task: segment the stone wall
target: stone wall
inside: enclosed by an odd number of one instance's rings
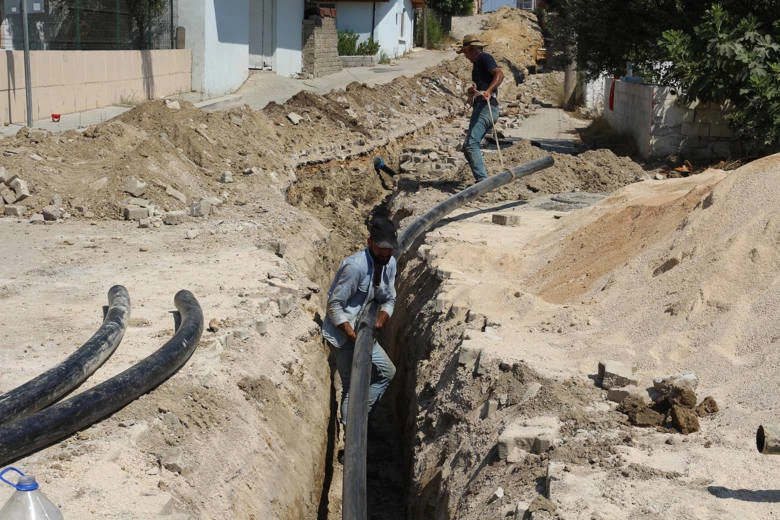
[[[308,78],[320,77],[342,70],[342,63],[338,55],[338,33],[336,27],[335,16],[312,15],[303,21],[303,75]]]
[[[613,129],[633,137],[639,154],[643,157],[661,157],[676,155],[699,159],[709,159],[726,158],[738,152],[738,143],[723,116],[727,106],[694,102],[685,105],[669,88],[616,79],[605,83],[603,112],[607,121]]]

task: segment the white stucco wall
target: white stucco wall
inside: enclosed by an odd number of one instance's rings
[[[277,0],[275,12],[275,36],[276,48],[273,69],[278,75],[287,76],[293,76],[301,72],[303,68],[303,59],[302,54],[303,44],[302,25],[304,13],[304,0],[295,1]]]
[[[249,7],[248,0],[206,0],[205,8],[205,71],[204,92],[214,96],[231,93],[238,89],[248,77],[249,47],[248,32],[249,28],[248,19]]]
[[[191,1],[179,3],[178,18],[178,25],[185,28],[185,47],[191,51],[192,61],[191,66],[192,80],[191,82],[192,90],[201,92],[204,90],[205,78],[205,41],[204,37],[205,33],[205,6],[204,2]]]
[[[360,35],[359,42],[367,40],[371,37],[372,17],[374,25],[374,37],[380,46],[380,52],[385,52],[389,58],[399,57],[412,49],[413,45],[413,8],[410,0],[393,0],[386,2],[368,3],[336,2],[337,13],[336,24],[339,31],[351,30]],[[375,4],[376,12],[372,11]]]

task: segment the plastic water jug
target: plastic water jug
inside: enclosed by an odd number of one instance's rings
[[[33,476],[27,475],[12,466],[0,471],[0,480],[17,489],[0,510],[0,520],[63,520],[63,516],[57,506],[50,501],[40,490],[38,484]],[[20,475],[15,485],[3,477],[8,471],[15,471]]]

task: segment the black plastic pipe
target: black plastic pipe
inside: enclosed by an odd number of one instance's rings
[[[378,309],[377,303],[372,301],[358,323],[356,331],[357,335],[354,349],[349,386],[349,397],[345,435],[344,467],[342,497],[342,519],[347,520],[367,520],[367,486],[366,474],[368,407],[370,382],[372,370],[372,354]]]
[[[104,309],[104,321],[95,334],[75,352],[60,364],[14,389],[0,396],[0,426],[49,406],[78,387],[113,354],[124,335],[128,322],[130,310],[130,302],[128,292],[123,286],[115,285],[108,290],[108,307]]]
[[[154,353],[121,373],[89,390],[16,421],[0,426],[0,467],[50,445],[112,414],[162,383],[182,367],[190,357],[198,343],[203,330],[203,312],[193,293],[182,289],[175,295],[174,302],[180,316],[180,323],[173,337]]]
[[[459,207],[483,194],[502,186],[514,180],[528,175],[549,167],[555,163],[551,156],[547,156],[507,170],[499,174],[487,178],[471,186],[442,202],[417,219],[409,226],[402,231],[398,240],[399,246],[395,253],[396,258],[402,256],[415,240],[445,216]]]

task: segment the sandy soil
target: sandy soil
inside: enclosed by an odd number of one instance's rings
[[[98,328],[110,286],[127,286],[132,304],[130,324],[119,349],[83,388],[103,381],[153,352],[173,334],[173,295],[182,288],[196,294],[209,326],[190,361],[164,384],[99,423],[12,464],[35,476],[68,518],[340,518],[340,468],[332,412],[336,390],[318,329],[324,291],[340,259],[365,244],[364,219],[380,204],[402,225],[469,184],[470,175],[458,149],[466,123],[462,92],[471,68],[462,57],[416,76],[371,88],[355,83],[325,96],[304,93],[258,112],[245,107],[206,114],[187,103],[150,102],[98,127],[58,134],[29,129],[2,141],[0,165],[30,184],[25,216],[0,218],[0,392],[6,392],[66,358]],[[778,155],[734,170],[713,170],[674,180],[606,150],[591,150],[576,156],[554,154],[554,167],[485,195],[448,218],[402,259],[401,296],[387,342],[402,371],[386,399],[385,418],[403,428],[380,433],[397,448],[409,495],[400,508],[408,518],[502,518],[539,498],[548,461],[562,462],[567,470],[552,498],[556,518],[777,518],[780,493],[776,485],[780,461],[756,453],[753,438],[758,423],[778,421]],[[616,359],[635,366],[641,383],[687,369],[698,375],[697,397],[714,396],[721,411],[700,419],[701,430],[690,434],[633,426],[592,380],[599,360]],[[536,112],[540,100],[555,103],[561,76],[523,74],[540,34],[529,16],[503,9],[488,22],[486,36],[501,63],[516,72],[502,88],[506,132]],[[559,426],[552,449],[511,463],[495,458],[497,437],[512,421],[541,419]],[[141,197],[154,208],[145,228],[121,218],[130,176],[148,185]],[[489,172],[549,154],[523,139],[498,154],[485,152]],[[456,367],[463,339],[483,349],[485,373],[477,376]],[[163,216],[204,199],[218,202],[208,217],[187,217],[181,225],[162,225]],[[388,467],[370,468],[372,488],[389,492]],[[32,225],[30,218],[52,203],[61,213],[59,220]],[[378,155],[400,174],[393,179],[374,173],[371,159]],[[551,194],[593,196],[582,205],[555,203]],[[505,227],[491,223],[494,212],[519,216],[520,225]],[[507,395],[494,414],[480,419],[485,403]],[[397,518],[398,503],[374,512],[375,518]],[[538,396],[519,402],[532,381],[542,384]],[[10,487],[1,487],[0,503],[10,495]]]

